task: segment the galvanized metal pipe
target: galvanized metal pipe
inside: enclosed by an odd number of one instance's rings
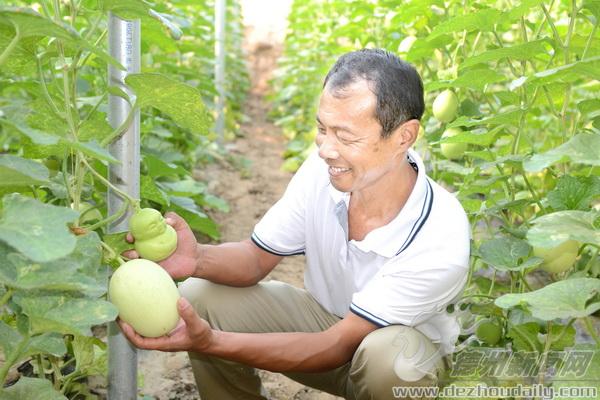
[[[128,94],[134,103],[134,96],[130,89],[125,85],[124,80],[128,73],[140,73],[140,20],[126,21],[109,12],[108,29],[109,53],[126,68],[126,72],[109,65],[109,85],[118,87]],[[109,327],[108,348],[109,348],[108,361],[109,372],[108,377],[108,400],[137,400],[137,351],[121,333],[116,323],[110,323]],[[134,114],[130,125],[123,136],[110,145],[110,153],[116,158],[121,161],[121,165],[111,165],[109,169],[109,181],[121,190],[135,198],[139,198],[140,188],[140,117],[138,109]],[[112,127],[116,128],[124,122],[131,111],[131,105],[124,99],[118,96],[110,95],[108,120]],[[113,214],[120,208],[124,200],[112,191],[108,193],[108,214]],[[125,216],[111,224],[108,232],[121,232],[127,230],[128,212]]]
[[[215,76],[215,84],[218,95],[216,102],[216,107],[217,117],[215,125],[215,130],[217,134],[217,139],[220,144],[224,144],[225,116],[225,98],[226,94],[225,85],[225,73],[226,61],[225,57],[226,53],[225,45],[226,35],[226,0],[215,0]]]

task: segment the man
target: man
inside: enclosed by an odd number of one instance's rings
[[[424,107],[422,81],[413,67],[384,50],[363,50],[343,55],[326,77],[317,115],[318,133],[316,141],[319,150],[311,155],[293,177],[283,197],[262,217],[249,240],[212,246],[197,244],[186,222],[173,213],[166,215],[178,234],[179,243],[175,254],[160,264],[175,278],[190,277],[180,287],[183,298],[178,304],[182,322],[170,335],[154,339],[139,337],[128,324],[120,323],[126,336],[139,348],[189,352],[202,400],[267,399],[254,368],[281,372],[304,384],[350,399],[394,399],[394,387],[435,386],[443,365],[442,356],[451,352],[459,331],[455,319],[444,310],[459,296],[467,278],[469,255],[469,224],[459,201],[426,176],[423,162],[411,148],[417,136]],[[305,290],[275,281],[260,282],[285,256],[306,253]],[[428,398],[423,393],[414,398]]]

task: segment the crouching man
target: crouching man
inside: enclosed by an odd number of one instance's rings
[[[291,180],[282,198],[259,220],[250,239],[217,245],[198,244],[185,220],[170,212],[166,219],[176,229],[179,241],[176,253],[160,263],[174,278],[190,277],[179,287],[183,297],[178,304],[181,322],[171,334],[158,338],[143,338],[121,321],[122,331],[136,347],[189,353],[202,400],[268,399],[255,368],[281,372],[300,383],[349,399],[399,399],[397,387],[434,387],[444,366],[444,355],[450,353],[459,333],[456,319],[445,308],[457,299],[466,281],[469,257],[469,224],[463,208],[453,196],[429,178],[419,155],[410,148],[416,140],[424,107],[422,81],[414,68],[387,51],[367,49],[342,55],[326,76],[316,117],[318,150],[311,154]],[[286,256],[306,254],[305,290],[275,281],[261,281]],[[403,398],[428,398],[432,396],[418,393]]]

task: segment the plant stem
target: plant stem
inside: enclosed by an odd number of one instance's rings
[[[112,133],[101,141],[100,146],[104,147],[108,145],[125,133],[129,127],[132,121],[134,113],[136,109],[135,103],[130,109],[126,118],[121,124],[120,126],[115,129]]]
[[[117,212],[98,222],[97,223],[90,226],[86,227],[89,231],[92,231],[109,224],[118,219],[126,212],[129,205],[129,203],[124,201],[120,208]]]
[[[590,317],[588,316],[583,318],[586,328],[586,329],[590,335],[595,341],[597,345],[598,348],[600,348],[600,338],[598,334],[594,328]]]
[[[35,56],[36,60],[39,80],[42,90],[43,95],[51,109],[55,114],[58,118],[62,119],[63,117],[57,107],[50,95],[48,90],[44,76],[41,62],[40,55]]]
[[[587,40],[584,50],[582,54],[582,60],[586,59],[586,56],[591,44],[592,40],[593,39],[599,23],[599,19],[596,19],[592,30]]]
[[[600,248],[595,248],[594,254],[593,254],[588,262],[587,262],[585,267],[584,268],[584,273],[587,274],[591,268],[600,250]]]
[[[539,197],[539,196],[528,180],[524,171],[521,171],[521,174],[524,179],[524,181],[529,190],[533,197],[535,203],[537,203],[544,215],[545,213],[546,215],[546,211]]]
[[[9,301],[12,296],[13,292],[13,290],[12,288],[8,288],[6,293],[0,299],[0,308],[1,308]]]
[[[565,325],[558,336],[552,340],[552,343],[555,343],[560,341],[565,335],[569,327],[575,322],[576,318],[571,318],[568,323],[569,324]]]
[[[542,2],[541,7],[542,9],[550,26],[556,41],[558,42],[559,46],[564,47],[563,43],[557,30],[548,11],[543,3]]]
[[[551,336],[552,321],[548,321],[547,324],[547,336],[546,334],[544,349],[542,355],[542,359],[540,363],[540,367],[538,377],[538,383],[543,386],[545,375],[547,358],[550,347],[552,343]]]
[[[114,249],[105,243],[106,242],[100,241],[102,248],[106,250],[108,252],[112,259],[116,259],[119,263],[121,265],[123,265],[125,262],[121,256],[116,253]]]
[[[83,164],[88,168],[90,172],[106,186],[118,194],[130,203],[133,208],[135,205],[138,201],[126,193],[121,190],[111,183],[99,173],[84,159],[82,159]]]

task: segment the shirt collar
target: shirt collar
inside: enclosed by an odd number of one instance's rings
[[[433,190],[426,174],[423,162],[417,153],[410,148],[407,153],[408,159],[418,168],[417,179],[408,200],[395,218],[387,224],[368,233],[362,241],[351,241],[358,249],[364,252],[374,252],[386,258],[391,258],[401,253],[410,245],[428,218],[433,201]],[[347,210],[351,193],[337,191],[330,183],[329,190],[331,197],[335,204],[341,206],[340,202],[344,202]]]

